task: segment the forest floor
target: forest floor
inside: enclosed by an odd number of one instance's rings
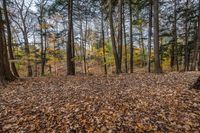
[[[171,132],[178,132],[182,133],[187,132],[196,133],[200,133],[200,90],[189,89],[190,85],[196,80],[200,73],[196,72],[190,72],[186,73],[171,73],[160,75],[140,73],[105,76],[75,76],[59,77],[29,78],[9,83],[7,86],[0,89],[0,132],[36,132],[47,133],[68,132],[103,132],[116,133],[114,132],[126,133],[150,131]]]

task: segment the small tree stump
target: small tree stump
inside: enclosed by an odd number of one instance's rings
[[[192,88],[197,89],[199,89],[200,91],[200,76],[194,84],[193,84]]]

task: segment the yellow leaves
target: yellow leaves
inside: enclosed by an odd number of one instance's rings
[[[43,23],[37,26],[39,27],[37,28],[42,29],[47,29],[51,26],[50,25],[46,23]]]

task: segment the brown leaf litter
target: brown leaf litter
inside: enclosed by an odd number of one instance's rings
[[[178,132],[182,133],[187,132],[196,133],[200,133],[200,90],[189,89],[191,84],[197,79],[200,73],[196,72],[189,72],[187,73],[172,73],[160,75],[150,74],[141,74],[137,73],[133,74],[127,74],[107,76],[86,76],[50,77],[26,79],[9,83],[6,87],[0,89],[0,132],[39,132],[43,133],[46,132],[50,133],[65,132],[100,132],[111,133],[124,132],[128,133],[137,132]]]

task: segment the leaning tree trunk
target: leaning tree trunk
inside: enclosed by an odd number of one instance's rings
[[[114,57],[115,61],[116,73],[119,74],[120,72],[120,67],[118,55],[116,44],[115,39],[115,35],[113,23],[112,8],[112,1],[110,0],[109,3],[109,17],[110,31],[112,44]]]

